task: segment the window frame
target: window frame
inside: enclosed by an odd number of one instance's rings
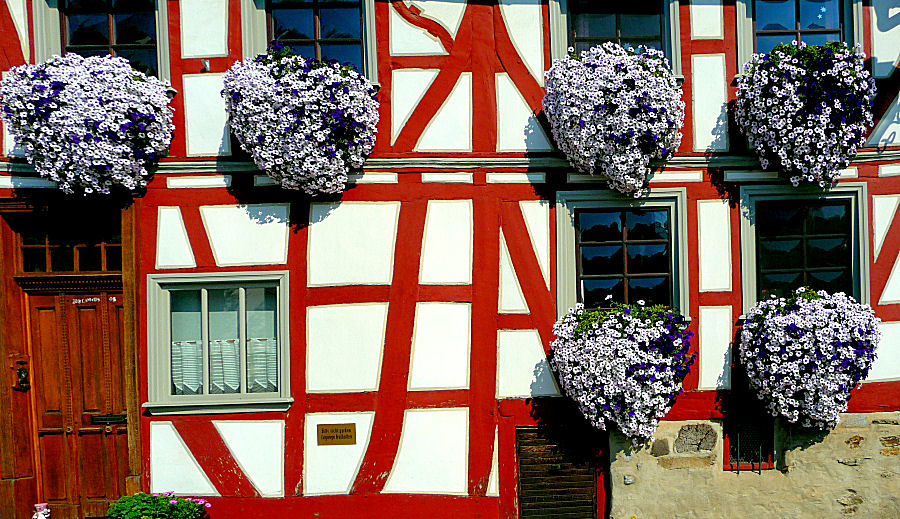
[[[248,271],[234,272],[152,274],[147,275],[147,365],[148,401],[142,406],[155,415],[173,414],[287,411],[292,401],[290,385],[289,290],[289,271]],[[222,288],[247,285],[269,284],[276,287],[278,304],[277,317],[279,363],[278,391],[269,393],[250,393],[187,395],[172,395],[170,389],[171,382],[170,341],[170,300],[168,296],[170,290],[192,288]]]
[[[685,187],[671,187],[667,188],[651,188],[645,198],[638,199],[610,190],[574,191],[561,191],[557,193],[556,207],[557,311],[561,317],[577,302],[577,279],[575,229],[575,211],[587,209],[632,209],[665,207],[671,211],[671,243],[672,306],[688,319],[690,310],[688,262],[687,191]]]
[[[756,248],[757,238],[755,228],[755,202],[766,200],[780,200],[795,201],[804,199],[811,200],[826,200],[845,199],[850,201],[850,213],[853,219],[851,226],[851,249],[853,285],[857,293],[853,295],[861,303],[866,304],[870,303],[869,253],[869,226],[867,210],[868,204],[867,184],[863,182],[842,182],[824,191],[815,186],[768,185],[748,186],[741,186],[740,192],[741,216],[741,231],[742,311],[744,315],[757,303],[757,279]]]
[[[673,74],[682,78],[682,67],[680,39],[679,0],[660,0],[662,4],[661,16],[662,26],[661,42],[663,50],[669,61]],[[549,0],[549,19],[551,42],[551,60],[561,58],[567,55],[570,44],[569,40],[572,30],[569,12],[568,0]]]
[[[754,0],[736,0],[736,20],[739,73],[743,72],[743,65],[747,63],[755,50],[755,27]],[[843,28],[842,40],[851,45],[864,42],[863,5],[863,0],[840,0]]]
[[[34,48],[35,62],[39,63],[45,61],[54,55],[62,55],[64,52],[62,34],[65,29],[63,26],[64,20],[59,4],[60,0],[36,0],[31,3],[34,28]],[[163,0],[155,0],[156,43],[158,78],[167,81],[171,80],[171,75],[169,55],[167,2]]]
[[[265,53],[268,45],[268,24],[269,14],[266,8],[267,0],[241,0],[242,51],[241,53],[244,58],[252,58],[260,54]],[[363,19],[361,36],[363,55],[362,62],[363,68],[361,72],[374,85],[378,85],[375,12],[375,0],[361,0],[361,14]]]

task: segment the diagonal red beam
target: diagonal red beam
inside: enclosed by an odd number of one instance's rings
[[[213,424],[207,421],[175,421],[174,425],[185,444],[221,496],[258,497],[257,491],[235,460]]]
[[[407,399],[407,390],[414,319],[418,287],[418,273],[427,204],[425,199],[409,202],[404,202],[400,209],[392,282],[388,303],[389,309],[386,326],[384,352],[374,421],[370,441],[355,482],[350,494],[366,494],[379,493],[383,488],[394,462],[397,453]]]
[[[200,212],[199,207],[195,206],[182,206],[181,208],[183,221],[195,260],[198,267],[216,266],[216,264],[209,239],[204,226]]]

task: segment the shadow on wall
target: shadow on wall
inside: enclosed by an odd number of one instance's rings
[[[340,200],[340,195],[310,197],[302,192],[298,191],[283,189],[276,185],[264,187],[254,186],[254,175],[234,175],[231,186],[226,189],[247,213],[251,221],[258,224],[275,223],[287,223],[291,229],[295,233],[313,223],[323,221],[335,208],[334,204]],[[288,203],[290,207],[286,219],[281,211],[272,207],[276,204],[281,205]],[[314,220],[310,222],[311,214],[310,207],[311,203],[319,203],[319,209],[315,213]]]

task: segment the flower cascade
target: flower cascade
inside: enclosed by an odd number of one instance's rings
[[[682,382],[695,358],[688,353],[691,332],[686,330],[687,324],[681,314],[662,306],[645,306],[640,302],[636,305],[613,304],[613,309],[588,311],[579,303],[553,326],[557,339],[551,343],[551,364],[566,395],[573,399],[589,422],[597,428],[606,430],[608,424],[613,424],[636,444],[651,437],[659,421],[671,408],[677,395],[682,392]]]
[[[244,150],[250,154],[257,166],[286,188],[302,190],[311,195],[340,193],[345,189],[350,169],[361,167],[374,146],[379,104],[375,97],[375,90],[369,81],[350,65],[312,60],[291,54],[288,48],[276,42],[268,52],[253,59],[235,63],[225,75],[223,92],[231,128]]]
[[[872,106],[875,95],[875,83],[864,66],[864,56],[859,45],[852,49],[842,42],[832,42],[820,47],[792,42],[779,44],[769,54],[754,54],[745,66],[743,75],[739,76],[735,115],[738,125],[756,151],[763,168],[779,170],[795,187],[802,183],[816,183],[822,187],[834,181],[864,143],[864,134],[873,122]]]
[[[857,303],[853,298],[841,292],[830,295],[826,292],[800,288],[790,296],[759,301],[748,313],[742,329],[739,349],[740,361],[746,370],[751,386],[773,416],[782,416],[791,422],[822,429],[832,428],[839,422],[839,413],[846,410],[850,391],[866,377],[876,356],[875,349],[880,339],[879,322],[870,306]]]
[[[26,158],[40,175],[57,182],[63,192],[84,194],[99,193],[108,194],[113,187],[120,186],[130,191],[145,187],[150,176],[149,167],[168,151],[174,127],[167,92],[169,85],[155,77],[149,77],[133,69],[125,58],[108,56],[86,58],[70,53],[63,56],[53,56],[44,63],[14,67],[0,83],[0,101],[3,107],[2,118],[11,129],[17,143],[23,147]]]
[[[111,505],[107,512],[108,517],[115,519],[209,519],[208,509],[212,506],[207,500],[197,497],[185,497],[175,496],[173,492],[158,493],[150,494],[140,492],[130,496],[123,496]]]
[[[680,145],[685,103],[681,99],[681,92],[662,52],[651,48],[626,49],[615,43],[608,42],[577,54],[570,51],[570,55],[555,61],[546,75],[546,94],[543,100],[543,107],[550,123],[554,139],[573,166],[581,172],[604,175],[613,189],[639,197],[647,185],[651,172],[650,159],[666,159]]]

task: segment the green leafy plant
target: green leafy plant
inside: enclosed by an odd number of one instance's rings
[[[115,519],[208,519],[208,510],[212,505],[204,499],[195,497],[175,497],[173,492],[154,494],[149,494],[141,492],[130,496],[124,496],[111,505],[106,515]]]

